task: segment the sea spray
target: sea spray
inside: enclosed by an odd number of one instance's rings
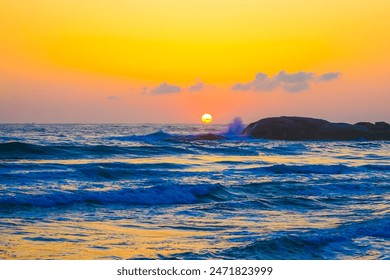
[[[223,134],[228,135],[241,135],[244,129],[245,129],[245,125],[243,123],[241,118],[240,117],[236,117],[228,126],[228,128],[226,132]]]

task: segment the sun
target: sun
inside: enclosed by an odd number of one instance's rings
[[[207,124],[211,122],[212,120],[212,116],[210,114],[206,113],[204,114],[203,114],[201,119],[204,124]]]

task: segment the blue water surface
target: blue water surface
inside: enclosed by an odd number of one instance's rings
[[[390,141],[282,141],[253,139],[239,135],[236,129],[223,125],[142,125],[0,124],[0,259],[390,259]],[[223,136],[220,140],[199,140],[196,135],[210,133]]]

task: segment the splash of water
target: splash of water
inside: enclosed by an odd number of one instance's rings
[[[228,126],[228,128],[226,132],[224,133],[227,135],[241,135],[244,129],[245,129],[245,125],[243,123],[241,118],[240,117],[236,117]]]

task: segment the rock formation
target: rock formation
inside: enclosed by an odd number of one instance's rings
[[[385,122],[376,122],[375,124],[367,122],[360,122],[353,125],[346,123],[333,123],[325,120],[305,117],[289,117],[284,116],[280,117],[276,117],[266,118],[250,124],[244,129],[243,134],[249,136],[256,138],[287,140],[390,140],[390,125]]]

